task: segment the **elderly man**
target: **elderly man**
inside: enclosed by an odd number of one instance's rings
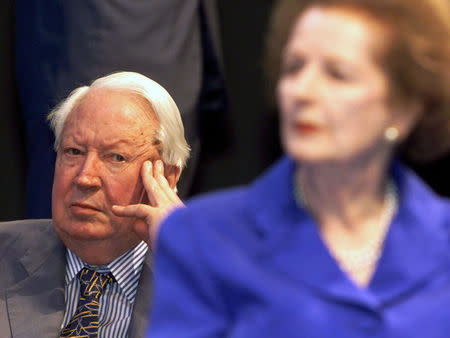
[[[148,245],[161,219],[173,208],[181,203],[176,193],[176,184],[189,153],[178,108],[168,93],[157,83],[137,73],[124,72],[112,74],[94,81],[91,86],[78,88],[48,116],[55,134],[57,155],[52,196],[52,220],[31,220],[0,223],[0,337],[141,337],[145,329],[150,300],[151,252]]]

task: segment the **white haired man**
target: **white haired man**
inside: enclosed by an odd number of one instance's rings
[[[120,72],[96,80],[88,87],[80,87],[49,114],[49,120],[55,134],[55,147],[57,154],[52,196],[52,219],[7,222],[0,225],[0,328],[2,337],[72,337],[76,336],[95,337],[141,337],[145,330],[150,301],[151,251],[148,247],[162,218],[175,207],[182,204],[176,193],[176,184],[189,153],[178,108],[164,88],[142,75],[130,72]]]

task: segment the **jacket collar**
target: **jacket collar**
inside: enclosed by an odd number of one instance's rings
[[[428,278],[447,269],[450,261],[448,225],[450,221],[450,205],[449,201],[438,196],[411,171],[405,167],[401,163],[395,162],[391,171],[398,190],[399,202],[398,212],[394,218],[384,244],[384,250],[379,262],[379,267],[373,278],[370,289],[377,294],[382,301],[387,302],[401,296]]]

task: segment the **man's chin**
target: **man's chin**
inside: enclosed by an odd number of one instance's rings
[[[61,239],[68,238],[72,240],[97,241],[100,240],[105,240],[113,236],[115,232],[111,225],[112,224],[94,221],[90,219],[83,220],[73,221],[62,224],[55,223],[55,230]]]

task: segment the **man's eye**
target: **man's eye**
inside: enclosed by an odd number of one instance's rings
[[[66,148],[64,152],[69,155],[74,155],[72,156],[80,155],[81,153],[81,151],[79,149],[75,148]]]
[[[119,154],[112,154],[112,156],[111,156],[113,161],[118,162],[123,162],[125,161],[125,157]]]

